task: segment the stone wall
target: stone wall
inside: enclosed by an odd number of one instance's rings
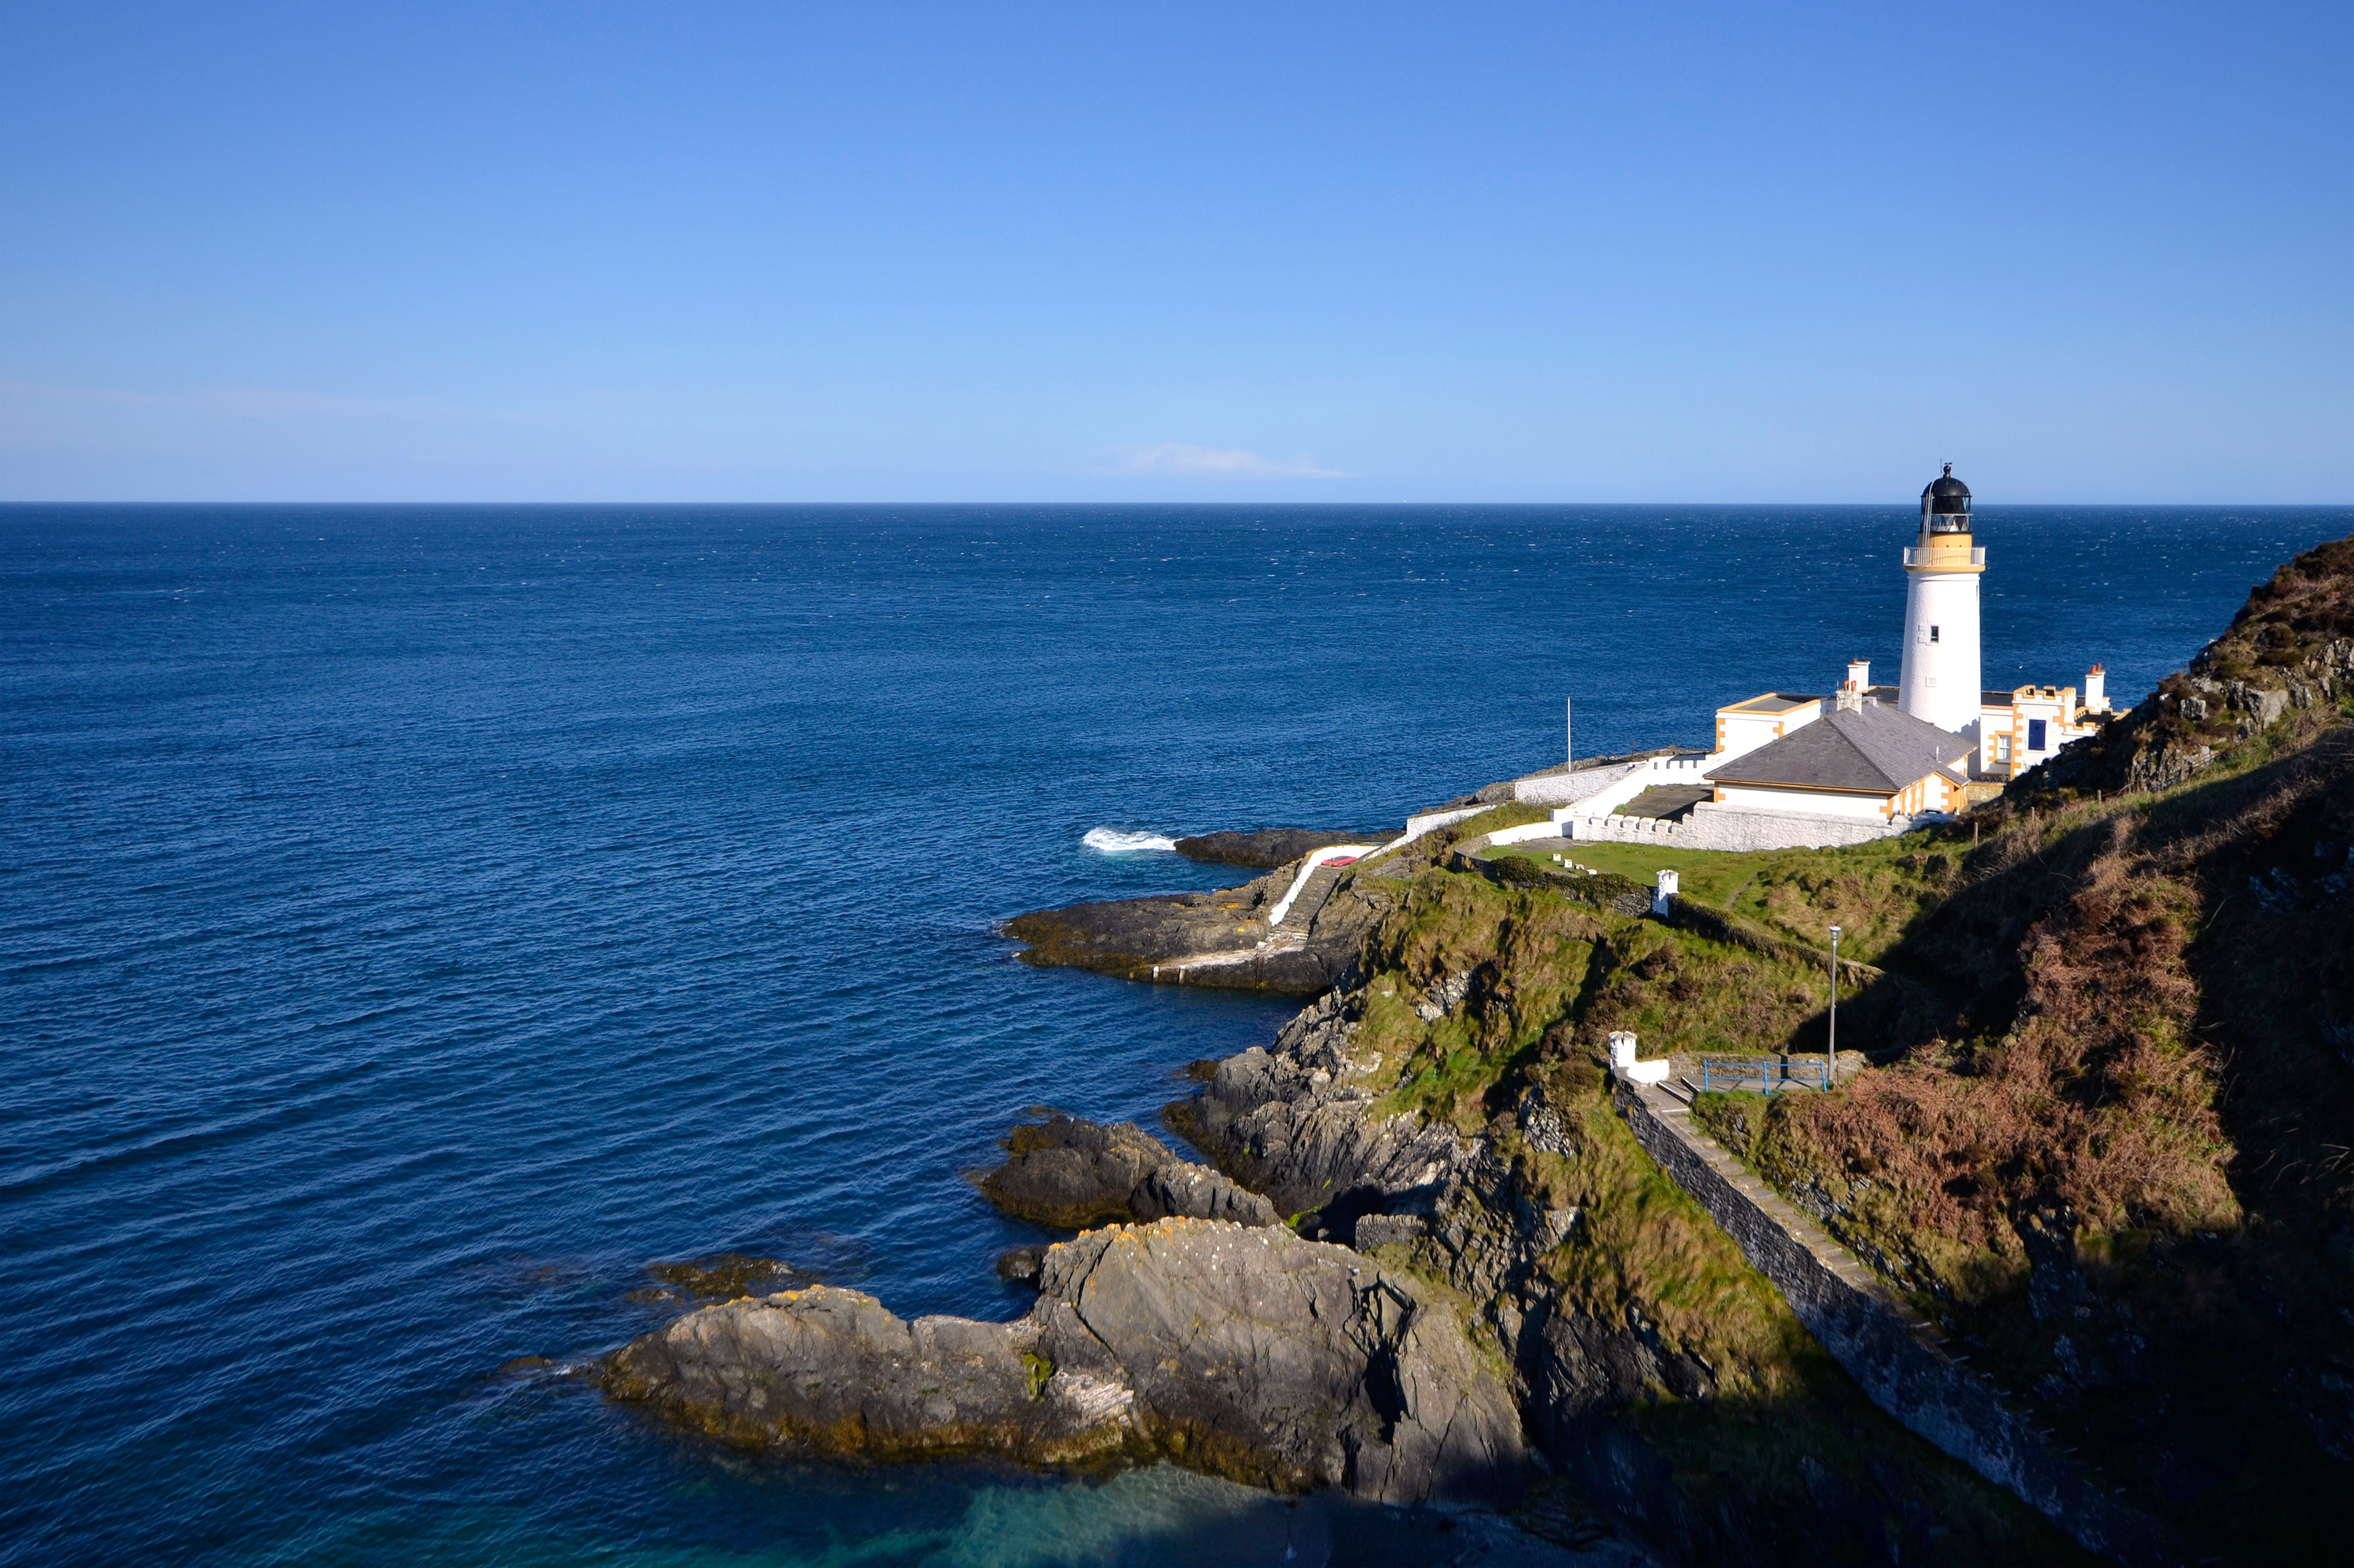
[[[1681,822],[1614,815],[1572,817],[1563,823],[1568,836],[1581,841],[1649,843],[1682,849],[1722,851],[1756,851],[1794,848],[1825,848],[1865,842],[1910,831],[1914,820],[1901,816],[1886,822],[1808,814],[1757,811],[1702,801]]]
[[[1513,782],[1513,798],[1521,802],[1546,806],[1564,806],[1583,801],[1627,778],[1641,765],[1633,763],[1623,763],[1606,766],[1586,768],[1573,771],[1548,772],[1521,779]]]
[[[1693,1197],[1783,1295],[1802,1324],[1881,1407],[1914,1432],[1987,1478],[2016,1493],[2087,1550],[2127,1564],[2178,1564],[2188,1555],[2158,1521],[2117,1503],[2051,1447],[2027,1417],[2011,1408],[1993,1384],[1946,1353],[1935,1333],[1875,1276],[1690,1122],[1685,1106],[1663,1088],[1621,1084],[1615,1100],[1640,1143],[1681,1188]]]

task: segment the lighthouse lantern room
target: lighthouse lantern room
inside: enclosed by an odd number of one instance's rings
[[[1921,524],[1915,546],[1903,551],[1908,592],[1898,704],[1903,712],[1955,733],[1975,728],[1981,715],[1979,578],[1985,569],[1985,550],[1974,542],[1970,492],[1946,464],[1944,473],[1923,492]]]

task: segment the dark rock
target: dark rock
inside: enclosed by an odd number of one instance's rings
[[[1411,1214],[1369,1213],[1357,1218],[1351,1243],[1361,1251],[1391,1245],[1410,1245],[1427,1232],[1427,1223],[1422,1216]]]
[[[1135,1218],[1143,1221],[1170,1217],[1230,1221],[1248,1226],[1276,1225],[1282,1220],[1267,1198],[1245,1189],[1224,1174],[1204,1167],[1174,1160],[1147,1173],[1132,1191],[1130,1207]]]
[[[1317,850],[1339,844],[1356,843],[1385,844],[1400,835],[1396,830],[1368,833],[1337,831],[1283,828],[1246,832],[1220,832],[1176,840],[1175,853],[1191,860],[1258,869],[1275,868],[1300,859]]]
[[[1021,961],[1039,966],[1080,968],[1129,980],[1308,996],[1323,992],[1347,972],[1373,925],[1397,901],[1394,885],[1378,877],[1358,878],[1349,867],[1320,872],[1278,928],[1267,920],[1299,875],[1294,862],[1254,881],[1229,889],[1081,904],[1017,916],[1003,927],[1005,936],[1028,945]]]
[[[1163,1108],[1161,1119],[1244,1184],[1270,1196],[1279,1213],[1410,1211],[1439,1192],[1469,1151],[1454,1131],[1413,1113],[1374,1116],[1369,1095],[1353,1082],[1365,1069],[1351,1056],[1341,1000],[1335,994],[1313,1003],[1283,1028],[1271,1051],[1254,1048],[1225,1060],[1202,1093]]]
[[[1230,1221],[1248,1225],[1278,1224],[1279,1217],[1269,1202],[1214,1170],[1186,1162],[1133,1123],[1098,1124],[1057,1114],[1044,1121],[1016,1128],[1007,1139],[1009,1160],[978,1181],[983,1195],[1008,1215],[1063,1228],[1082,1229],[1109,1222],[1178,1217]]]
[[[1042,1243],[1007,1248],[996,1259],[995,1269],[1001,1278],[1010,1283],[1036,1285],[1046,1247]]]
[[[1148,1173],[1178,1160],[1175,1153],[1131,1123],[1103,1125],[1058,1115],[1040,1123],[1017,1127],[1007,1139],[1008,1160],[979,1181],[980,1191],[1008,1215],[1051,1226],[1077,1229],[1131,1217],[1130,1195]]]
[[[907,1322],[863,1294],[823,1287],[706,1308],[627,1345],[603,1369],[607,1390],[707,1431],[747,1441],[785,1441],[822,1452],[892,1459],[984,1453],[1035,1464],[1167,1457],[1197,1469],[1290,1492],[1330,1484],[1389,1504],[1512,1497],[1525,1464],[1519,1417],[1498,1368],[1478,1351],[1460,1311],[1429,1287],[1342,1248],[1303,1241],[1279,1228],[1167,1220],[1094,1233],[1047,1251],[1037,1306],[1015,1323],[986,1324],[938,1316]]]
[[[647,1274],[690,1297],[726,1298],[776,1289],[793,1280],[796,1271],[780,1260],[729,1252],[683,1262],[662,1262],[647,1266]],[[645,1298],[660,1298],[662,1292],[646,1292]]]

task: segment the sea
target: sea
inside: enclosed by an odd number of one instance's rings
[[[1894,680],[1912,506],[1880,507],[1445,506],[6,506],[0,520],[0,1564],[938,1564],[1439,1563],[1459,1545],[1455,1520],[1317,1498],[1286,1502],[1167,1467],[1074,1479],[984,1465],[863,1467],[719,1447],[606,1401],[585,1369],[682,1308],[648,1297],[649,1264],[736,1250],[873,1294],[896,1311],[1013,1318],[1028,1305],[991,1260],[1042,1233],[996,1215],[967,1180],[1032,1107],[1150,1122],[1192,1062],[1266,1043],[1291,1003],[1024,967],[998,927],[1022,910],[1241,880],[1168,852],[1177,834],[1289,824],[1377,831],[1465,791],[1562,761],[1567,701],[1580,756],[1709,739],[1716,705],[1769,689],[1828,692],[1857,656]],[[1984,507],[1986,683],[2076,683],[2099,661],[2121,706],[2192,655],[2282,558],[2354,528],[2349,509]]]

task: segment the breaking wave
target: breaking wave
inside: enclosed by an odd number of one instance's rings
[[[1170,837],[1145,832],[1132,832],[1097,826],[1083,836],[1082,843],[1087,847],[1106,854],[1116,854],[1149,852],[1172,852],[1176,842]]]

